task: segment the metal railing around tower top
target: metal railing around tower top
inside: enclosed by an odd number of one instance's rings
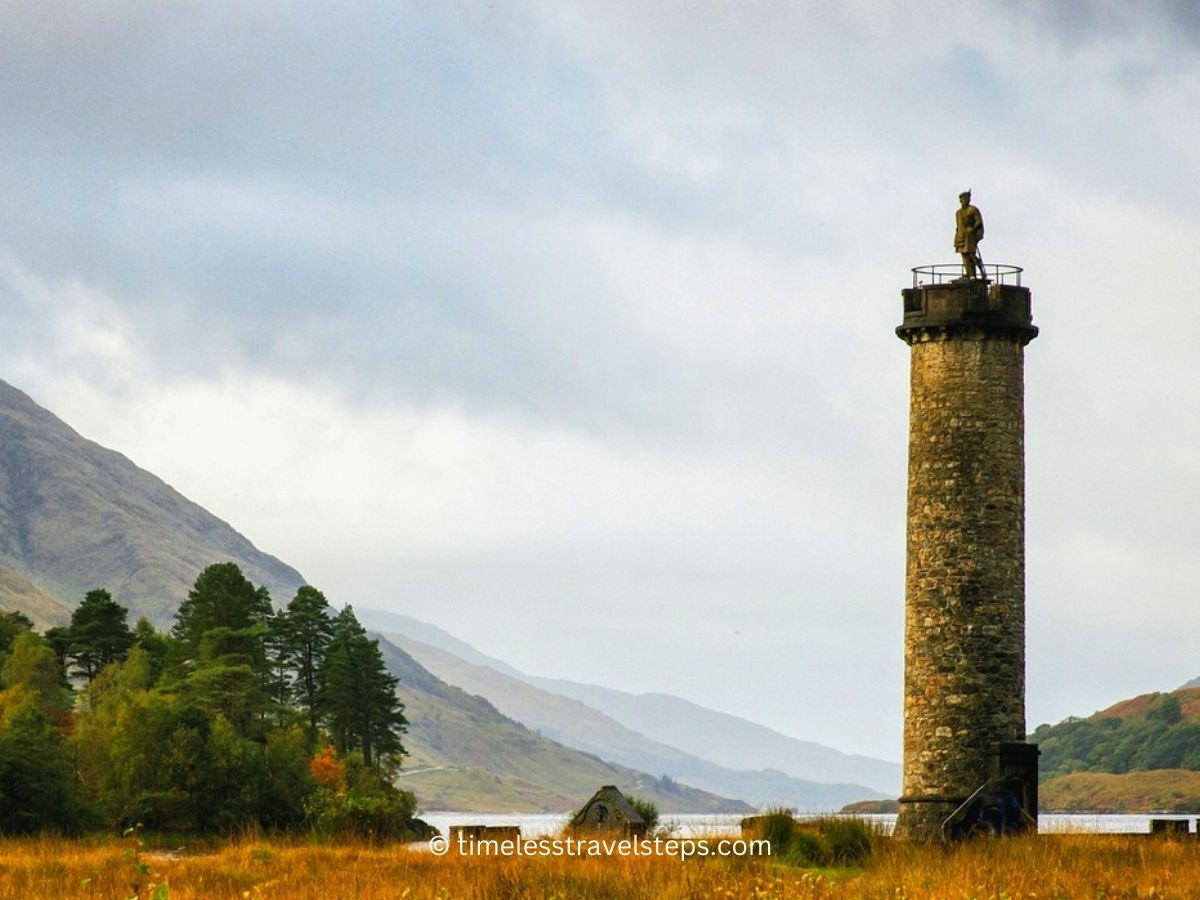
[[[937,285],[965,280],[965,267],[960,263],[920,265],[912,269],[914,288],[929,284]],[[985,264],[983,267],[984,279],[993,284],[1009,284],[1020,287],[1023,268],[1016,266],[1001,264]]]

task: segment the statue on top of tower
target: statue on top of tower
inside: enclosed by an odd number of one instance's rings
[[[980,277],[986,280],[986,274],[978,246],[984,235],[984,226],[982,216],[978,208],[971,204],[971,192],[969,189],[959,194],[960,207],[956,212],[956,228],[953,248],[961,255],[964,272],[964,279],[971,280],[975,279],[977,270]]]

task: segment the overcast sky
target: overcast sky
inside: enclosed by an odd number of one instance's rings
[[[435,624],[530,673],[679,694],[810,740],[897,760],[900,753],[908,349],[894,335],[912,265],[951,261],[955,195],[970,186],[987,222],[984,259],[1023,266],[1041,336],[1026,349],[1029,727],[1200,675],[1200,290],[1200,16],[1186,3],[862,3],[706,2],[128,3],[5,2],[0,15],[0,374],[90,438],[125,453],[298,569],[336,603],[396,610]]]

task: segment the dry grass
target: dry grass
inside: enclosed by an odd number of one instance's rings
[[[1160,769],[1115,774],[1094,772],[1077,772],[1053,778],[1039,786],[1040,809],[1045,810],[1060,810],[1068,812],[1109,813],[1150,810],[1187,814],[1200,807],[1200,772],[1180,769]]]
[[[996,900],[1024,898],[1186,898],[1192,900],[1200,896],[1200,846],[1195,837],[1170,839],[1114,835],[1052,835],[1000,840],[985,840],[954,848],[920,848],[896,844],[881,851],[851,893],[829,895],[872,898],[974,898]]]
[[[865,898],[1016,900],[1020,898],[1200,898],[1200,843],[1195,839],[1156,839],[1120,836],[1073,835],[978,842],[955,848],[886,845],[863,869],[835,872],[797,869],[766,860],[630,858],[581,859],[436,857],[402,847],[342,847],[248,839],[177,859],[143,850],[135,857],[129,843],[38,839],[0,841],[0,898],[170,898],[174,900],[238,898],[279,898],[283,900],[325,900],[329,898],[514,898],[622,898]]]

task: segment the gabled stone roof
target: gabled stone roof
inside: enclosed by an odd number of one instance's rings
[[[593,797],[587,801],[573,819],[571,823],[571,827],[579,827],[585,824],[589,809],[598,802],[603,802],[616,811],[629,825],[645,825],[645,821],[638,811],[620,791],[615,785],[605,785],[599,789]]]

